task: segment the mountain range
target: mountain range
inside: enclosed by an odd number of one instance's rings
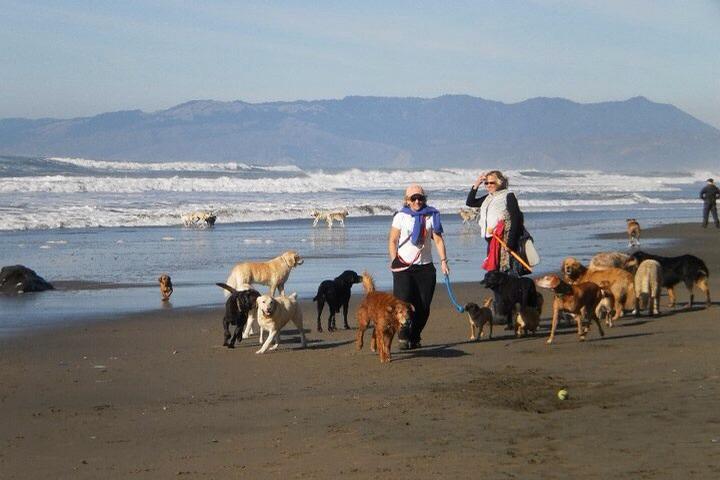
[[[146,162],[181,161],[234,161],[259,165],[296,165],[302,168],[395,167],[478,167],[558,169],[589,169],[631,171],[654,171],[717,167],[720,150],[720,131],[669,104],[655,103],[641,96],[621,101],[583,104],[560,98],[536,98],[510,104],[464,95],[447,95],[435,98],[362,97],[354,96],[333,100],[255,103],[196,100],[151,113],[136,110],[112,112],[89,117],[66,119],[27,119],[13,118],[0,120],[0,154],[32,156],[67,156],[109,160],[128,160]]]

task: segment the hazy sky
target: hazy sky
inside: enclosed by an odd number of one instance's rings
[[[159,110],[193,99],[261,101],[333,98],[355,95],[432,97],[449,93],[462,93],[510,103],[537,96],[562,97],[584,103],[644,96],[656,102],[671,103],[720,129],[720,0],[563,0],[422,2],[418,1],[219,1],[187,2],[171,0],[144,1],[122,0],[64,1],[0,0],[0,117],[76,117],[123,109]]]

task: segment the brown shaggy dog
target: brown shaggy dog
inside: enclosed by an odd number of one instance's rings
[[[551,289],[554,294],[551,330],[547,343],[551,344],[554,339],[558,319],[561,311],[571,314],[576,320],[579,339],[584,341],[589,328],[582,325],[583,318],[587,316],[597,324],[600,334],[604,337],[604,332],[595,312],[596,307],[603,297],[602,289],[597,284],[590,282],[584,282],[571,285],[565,282],[555,275],[547,275],[535,280],[538,287]]]
[[[282,297],[284,294],[284,286],[293,268],[302,264],[303,260],[296,251],[290,250],[273,259],[266,262],[248,262],[236,264],[231,271],[229,276],[225,283],[236,290],[242,290],[247,288],[247,285],[256,284],[261,284],[269,286],[269,295],[274,297],[276,289]]]
[[[375,291],[373,277],[364,271],[362,283],[366,294],[356,313],[356,317],[358,324],[358,330],[356,336],[356,350],[362,350],[364,332],[372,322],[374,328],[371,343],[371,351],[378,351],[381,363],[390,362],[390,354],[391,344],[394,336],[409,320],[410,314],[414,309],[411,304],[403,301],[388,293]]]
[[[173,287],[170,275],[162,274],[158,279],[160,286],[162,301],[168,301],[173,292]]]
[[[601,270],[589,270],[573,257],[566,257],[562,264],[562,270],[565,281],[571,284],[575,284],[585,282],[592,282],[599,285],[604,281],[608,282],[609,288],[615,299],[615,313],[610,323],[618,320],[623,314],[623,308],[634,309],[636,299],[633,274],[625,270],[617,268],[608,268]]]

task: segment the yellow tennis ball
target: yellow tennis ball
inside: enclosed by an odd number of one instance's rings
[[[565,389],[561,389],[557,392],[557,396],[559,400],[565,400],[567,399],[569,395],[567,390]]]

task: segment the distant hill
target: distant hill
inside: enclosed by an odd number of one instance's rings
[[[91,117],[68,119],[0,119],[0,153],[19,155],[75,156],[88,158],[145,161],[195,160],[200,161],[236,161],[255,164],[293,164],[303,167],[343,167],[462,166],[532,167],[540,169],[571,168],[634,171],[675,170],[717,166],[720,155],[720,131],[671,105],[655,103],[641,96],[624,101],[581,104],[560,98],[534,98],[513,105],[464,95],[447,95],[436,98],[348,97],[342,99],[251,104],[244,102],[191,101],[162,111],[147,113],[137,110],[106,113]]]

